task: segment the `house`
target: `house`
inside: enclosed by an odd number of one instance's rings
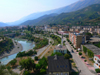
[[[54,50],[54,54],[56,52],[61,52],[59,53],[66,54],[67,53],[67,49],[66,46],[63,46],[63,36],[62,34],[61,43],[62,44],[57,44],[59,45],[55,46]]]
[[[48,74],[51,75],[69,75],[70,74],[72,69],[71,70],[71,65],[69,60],[64,58],[64,56],[60,56],[54,55],[56,56],[49,56],[48,59]]]
[[[56,52],[61,52],[59,53],[66,54],[67,52],[67,48],[65,46],[58,44],[59,45],[55,46],[54,50],[54,54]]]
[[[97,69],[99,68],[100,70],[100,55],[96,55],[94,56],[94,60],[95,64],[94,62],[94,68]]]

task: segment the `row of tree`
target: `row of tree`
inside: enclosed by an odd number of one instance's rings
[[[16,57],[30,56],[38,53],[34,50],[34,51],[31,50],[27,52],[23,51],[24,52],[19,52]]]
[[[61,38],[60,37],[53,34],[49,36],[58,41],[58,43],[61,43]]]

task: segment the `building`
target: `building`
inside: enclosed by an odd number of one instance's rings
[[[57,52],[59,52],[65,54],[67,53],[67,48],[66,47],[59,44],[60,45],[57,45],[54,49],[54,53]]]
[[[60,56],[54,55],[56,56],[49,56],[48,59],[48,74],[51,75],[69,75],[72,69],[71,70],[71,65],[69,60],[64,58],[64,56]]]
[[[81,33],[73,32],[69,32],[69,39],[72,43],[75,48],[80,48],[81,46],[81,44],[85,44],[85,41],[86,37],[82,35],[79,34]]]
[[[83,45],[94,53],[94,55],[99,55],[100,53],[100,48],[96,47],[97,46],[90,44],[86,44],[88,45]]]
[[[67,53],[67,49],[66,46],[63,46],[63,36],[62,34],[61,44],[58,44],[57,47],[56,45],[54,49],[54,53],[57,52],[61,52],[59,53],[66,54]]]
[[[94,68],[97,69],[99,68],[100,70],[100,55],[96,55],[94,56],[94,60],[95,64],[94,62]]]

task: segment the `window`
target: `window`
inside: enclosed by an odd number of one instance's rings
[[[63,75],[63,73],[60,74]]]
[[[67,75],[67,74],[68,73],[64,74]]]

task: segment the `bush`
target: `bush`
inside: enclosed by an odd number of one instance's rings
[[[45,74],[46,72],[46,70],[45,69],[41,69],[40,72],[41,74]]]
[[[70,55],[68,54],[66,54],[64,55],[65,59],[69,59],[70,57]]]
[[[80,53],[79,51],[79,55],[82,55],[81,51]]]
[[[37,54],[36,50],[34,50],[34,54]]]
[[[11,66],[12,65],[15,65],[17,61],[18,60],[14,59],[10,61]]]
[[[38,58],[39,57],[35,56],[35,60],[38,60]]]
[[[78,51],[79,50],[75,51],[78,52]]]
[[[85,63],[87,60],[84,60]]]
[[[100,73],[100,69],[96,69],[94,70],[98,73]]]
[[[26,71],[22,74],[25,75],[30,75],[29,71]]]
[[[7,69],[10,70],[12,68],[9,66],[7,66]]]

